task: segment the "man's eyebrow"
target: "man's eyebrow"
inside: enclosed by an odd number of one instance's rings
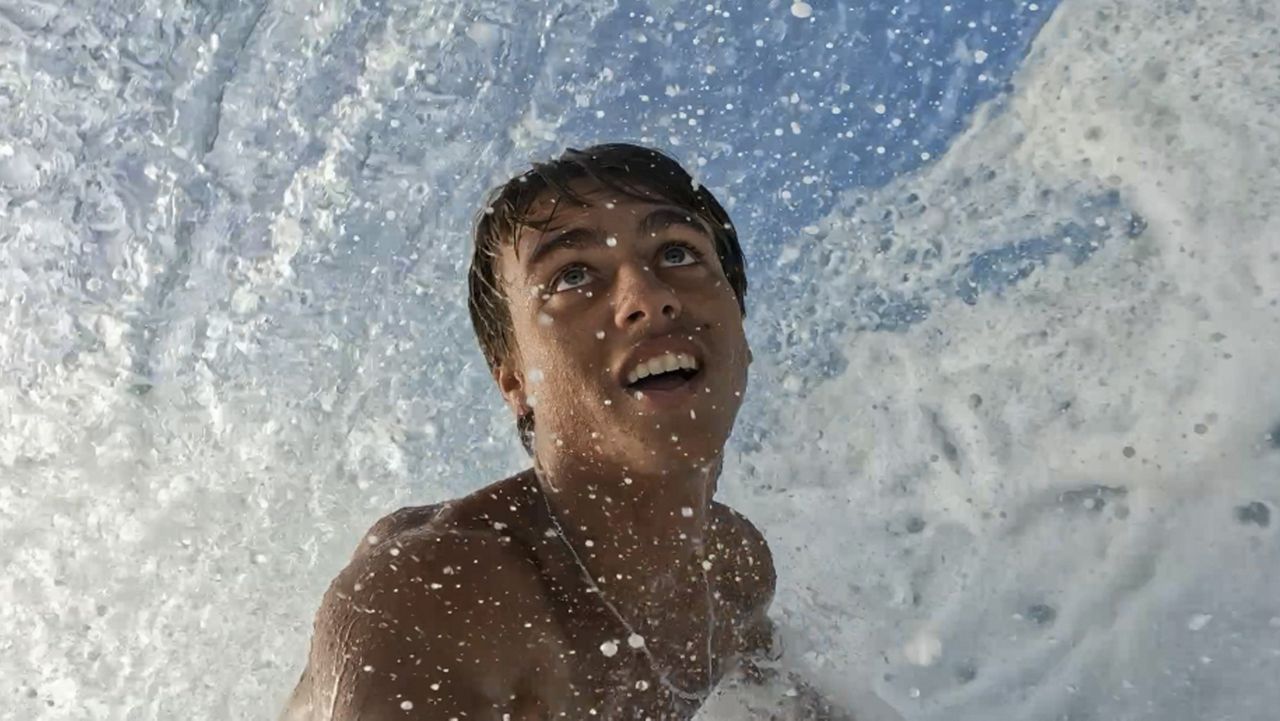
[[[599,233],[593,229],[584,227],[580,227],[565,231],[547,239],[545,232],[528,258],[527,266],[531,267],[539,262],[544,257],[555,251],[574,248],[589,244],[593,241],[599,241]]]
[[[576,248],[602,241],[601,233],[594,228],[577,227],[552,236],[548,240],[545,231],[526,261],[527,268],[536,265],[539,261],[555,251]],[[683,226],[701,235],[709,237],[707,230],[691,213],[674,208],[659,208],[647,214],[637,226],[641,235],[655,235],[673,226]]]
[[[646,236],[656,235],[667,228],[674,226],[684,226],[704,236],[709,236],[707,229],[692,213],[674,208],[659,208],[649,213],[640,223],[638,227],[641,235]]]

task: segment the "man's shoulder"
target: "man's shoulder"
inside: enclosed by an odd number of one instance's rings
[[[712,501],[711,506],[712,511],[711,520],[722,543],[731,543],[742,545],[759,554],[770,555],[767,542],[763,534],[745,515],[726,505],[717,501]]]
[[[468,496],[432,505],[404,507],[379,519],[361,539],[351,559],[329,586],[317,619],[342,616],[356,608],[394,610],[403,619],[417,622],[436,621],[462,613],[472,616],[482,613],[481,605],[506,595],[518,595],[527,600],[520,605],[541,612],[549,600],[536,559],[511,531],[517,525],[517,476],[490,485]],[[497,614],[486,622],[504,626],[507,617]]]
[[[724,504],[712,501],[712,523],[715,531],[714,540],[718,552],[733,570],[731,592],[736,592],[749,607],[767,607],[772,599],[776,583],[776,572],[771,551],[763,534],[746,516]]]
[[[382,517],[371,526],[360,541],[353,556],[353,561],[384,545],[421,543],[426,539],[452,534],[501,537],[503,529],[520,521],[516,516],[520,510],[519,506],[529,502],[527,472],[500,480],[460,498],[427,505],[403,507]]]

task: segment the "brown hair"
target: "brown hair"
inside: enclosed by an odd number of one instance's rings
[[[718,259],[745,316],[746,268],[737,234],[722,206],[706,188],[695,182],[677,161],[655,149],[623,143],[596,145],[582,150],[568,148],[559,158],[547,163],[534,163],[532,169],[493,189],[476,219],[473,253],[468,276],[470,318],[480,346],[491,371],[508,358],[514,342],[510,311],[497,274],[497,263],[503,243],[514,243],[522,228],[546,228],[555,216],[539,221],[529,216],[532,205],[549,191],[584,205],[590,204],[569,188],[572,181],[587,177],[603,187],[645,201],[661,200],[689,211],[710,226]],[[522,442],[531,454],[532,413],[517,420]]]

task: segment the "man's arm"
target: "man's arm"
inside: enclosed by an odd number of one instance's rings
[[[453,532],[441,534],[412,533],[388,540],[355,559],[330,586],[318,613],[308,668],[284,718],[311,721],[404,721],[488,717],[510,714],[512,721],[537,718],[549,711],[554,714],[569,697],[564,641],[555,626],[536,569],[518,552],[494,534]]]

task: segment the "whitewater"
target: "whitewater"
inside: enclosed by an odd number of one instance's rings
[[[1038,31],[1023,61],[945,146],[886,182],[836,190],[828,206],[752,257],[748,323],[757,361],[718,497],[749,516],[769,539],[780,573],[774,610],[790,669],[862,719],[1274,720],[1280,698],[1280,134],[1280,13],[1264,0],[1064,0]],[[216,34],[187,10],[139,2],[130,12],[2,0],[0,13],[0,517],[0,719],[272,719],[300,674],[317,602],[365,529],[388,510],[459,496],[526,463],[470,332],[463,297],[468,221],[478,199],[452,191],[496,183],[537,149],[617,139],[576,136],[559,121],[586,100],[549,91],[563,81],[554,62],[529,77],[541,102],[494,96],[415,63],[421,49],[461,47],[456,64],[479,68],[544,41],[547,29],[465,19],[459,9],[429,4],[376,16],[371,3],[278,4],[269,10],[221,13]],[[705,721],[767,717],[775,698],[729,685],[698,716]],[[478,92],[511,120],[489,139],[465,131],[485,119],[466,112]],[[582,2],[555,16],[570,29],[590,29],[613,6]],[[772,4],[779,22],[828,21],[833,10]],[[693,169],[705,152],[650,136]],[[723,139],[723,153],[751,153],[752,136]],[[833,144],[814,153],[876,152]],[[302,68],[334,81],[302,84]],[[966,46],[955,63],[983,62]]]

